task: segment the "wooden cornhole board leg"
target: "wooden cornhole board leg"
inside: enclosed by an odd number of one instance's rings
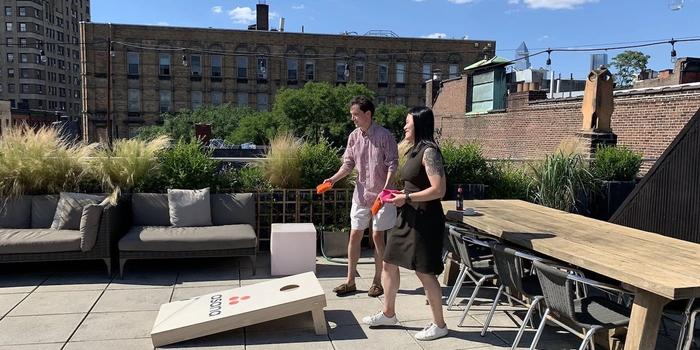
[[[325,294],[313,271],[301,274],[276,279],[247,286],[204,295],[186,300],[163,304],[160,309],[151,333],[152,342],[155,347],[171,344],[243,327],[306,312],[312,312],[315,334],[327,334],[327,326],[323,309],[326,305]]]

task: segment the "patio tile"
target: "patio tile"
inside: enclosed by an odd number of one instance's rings
[[[424,349],[469,349],[480,348],[486,346],[502,346],[506,345],[504,341],[494,335],[489,333],[484,337],[480,337],[480,327],[456,327],[457,319],[452,324],[448,318],[447,322],[449,331],[450,331],[446,337],[431,341],[426,342],[418,341],[419,345]],[[415,321],[401,322],[412,337],[431,321],[426,320]],[[473,321],[472,325],[477,324],[472,319],[470,322],[469,317],[464,322],[468,325]]]
[[[305,331],[283,331],[271,333],[267,332],[260,332],[246,333],[246,350],[265,350],[269,349],[273,350],[280,349],[290,350],[297,349],[301,350],[322,349],[334,349],[328,335],[316,335],[312,329]]]
[[[188,287],[195,286],[218,285],[238,285],[240,276],[239,269],[239,260],[228,258],[220,258],[218,259],[195,259],[185,267],[180,270],[177,277],[176,286]]]
[[[360,278],[356,278],[355,282],[357,290],[357,292],[352,294],[341,296],[339,296],[332,290],[340,284],[345,282],[345,278],[339,279],[331,279],[323,278],[318,280],[319,281],[325,293],[327,301],[342,300],[368,298],[373,298],[368,296],[367,293],[371,283],[371,280],[364,279]]]
[[[215,285],[211,286],[185,287],[176,287],[170,300],[171,301],[177,301],[189,299],[199,296],[229,289],[237,288],[239,286],[228,286]]]
[[[28,293],[16,293],[12,294],[0,294],[0,319],[8,313],[28,295]]]
[[[157,311],[138,311],[136,312],[90,313],[77,330],[71,339],[71,342],[122,339],[150,338],[150,334],[157,315]]]
[[[53,314],[87,313],[92,307],[103,291],[98,290],[96,291],[76,291],[36,292],[32,293],[10,312],[8,316],[48,315]]]
[[[546,326],[543,332],[540,340],[536,349],[577,349],[582,339],[558,327]],[[506,328],[494,327],[490,329],[490,333],[503,340],[506,344],[511,345],[517,333],[517,328]],[[536,330],[529,327],[527,327],[518,345],[518,349],[528,349],[534,337]]]
[[[383,306],[381,302],[374,298],[347,298],[349,299],[327,301],[327,306],[325,310],[326,319],[331,322],[341,325],[358,325],[361,321],[363,317],[374,314],[381,310]]]
[[[79,271],[61,271],[51,276],[42,283],[36,290],[37,292],[58,291],[75,291],[98,290],[104,290],[111,281],[111,277],[107,276],[106,271],[102,270]]]
[[[123,278],[115,277],[106,289],[129,289],[148,288],[171,287],[175,284],[178,273],[178,266],[183,264],[175,259],[169,266],[162,261],[142,260],[136,260],[127,262]]]
[[[0,345],[32,344],[47,343],[66,342],[86,314],[64,314],[62,315],[24,316],[14,317],[6,317],[0,320]]]
[[[92,312],[107,312],[130,311],[139,311],[158,310],[162,304],[170,302],[170,298],[172,293],[172,288],[153,288],[149,289],[127,290],[106,290],[95,306]]]
[[[357,350],[355,349],[370,350],[390,349],[405,350],[422,349],[412,336],[401,326],[386,328],[371,329],[364,325],[349,325],[345,326],[340,326],[330,331],[329,335],[336,350],[342,350],[346,349]]]
[[[237,329],[190,340],[164,346],[155,349],[171,349],[180,348],[203,350],[241,350],[245,349],[245,337],[242,329]]]
[[[431,313],[429,305],[426,304],[426,297],[420,293],[419,295],[401,295],[396,298],[396,309],[397,317],[402,321],[410,321],[428,319],[431,317]],[[452,317],[461,315],[461,313],[447,311],[447,307],[443,304],[443,313],[444,317]]]
[[[141,338],[139,339],[126,339],[110,340],[88,341],[71,342],[67,343],[63,350],[92,350],[96,349],[105,350],[152,350],[153,346],[150,338]]]
[[[0,350],[61,350],[64,344],[62,341],[58,343],[32,344],[22,345],[18,345],[0,346]]]
[[[28,293],[33,291],[39,285],[49,277],[50,273],[31,273],[33,272],[26,273],[12,272],[10,273],[4,273],[0,274],[0,294],[21,293]]]

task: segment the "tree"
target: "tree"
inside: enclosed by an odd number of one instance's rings
[[[230,134],[225,139],[227,143],[235,144],[239,144],[251,142],[257,145],[269,144],[271,139],[279,132],[284,132],[290,128],[290,122],[285,116],[277,115],[271,112],[260,112],[247,115],[240,119],[237,129]]]
[[[403,126],[404,127],[408,110],[407,106],[399,105],[380,104],[376,109],[374,118],[377,123],[392,132],[398,143],[404,136]]]
[[[635,78],[640,72],[646,68],[650,56],[638,51],[627,50],[619,54],[613,58],[612,65],[617,69],[616,78],[618,87],[631,87]]]
[[[203,106],[193,111],[187,110],[183,110],[174,115],[170,114],[163,114],[163,125],[155,125],[143,127],[139,130],[139,138],[148,139],[158,135],[168,135],[174,140],[179,140],[190,141],[195,137],[194,126],[197,123],[208,123],[212,125],[212,138],[219,138],[223,139],[235,132],[241,120],[246,117],[259,113],[248,108],[233,107],[227,104],[220,106]]]

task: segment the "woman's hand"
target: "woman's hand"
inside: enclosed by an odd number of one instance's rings
[[[406,195],[402,193],[398,193],[386,202],[391,203],[398,207],[399,207],[403,206],[406,202]]]

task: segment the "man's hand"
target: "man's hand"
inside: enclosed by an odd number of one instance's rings
[[[327,178],[329,179],[326,179],[322,182],[326,183],[327,182],[331,184],[331,188],[334,184],[334,180],[333,182],[332,178]]]

